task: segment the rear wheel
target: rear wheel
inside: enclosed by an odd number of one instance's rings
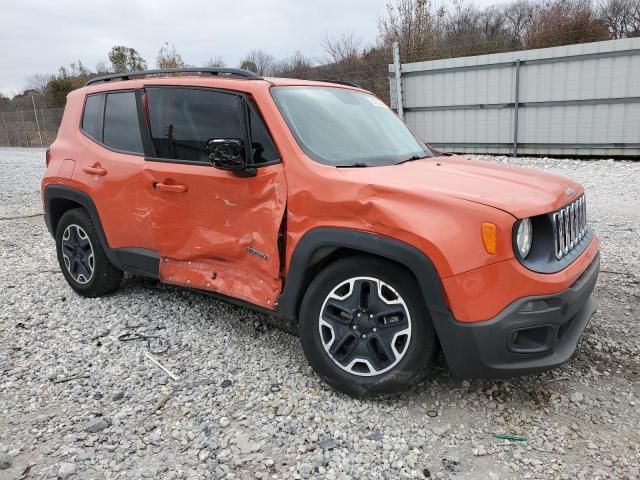
[[[358,395],[398,392],[419,382],[433,364],[437,350],[436,334],[414,278],[407,271],[391,262],[371,257],[350,257],[331,264],[314,279],[304,297],[300,313],[300,335],[305,353],[312,367],[325,381],[337,389],[349,394]]]
[[[86,210],[80,208],[67,211],[59,221],[56,231],[56,238],[57,256],[63,275],[71,287],[82,296],[95,297],[111,292],[119,286],[124,273],[110,263],[100,243],[96,230],[90,217]]]

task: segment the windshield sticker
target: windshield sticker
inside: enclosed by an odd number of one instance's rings
[[[381,107],[386,107],[386,106],[382,101],[375,97],[369,96],[367,98],[371,104],[372,103],[374,106]]]

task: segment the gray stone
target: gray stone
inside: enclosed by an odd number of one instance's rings
[[[85,431],[89,433],[96,433],[101,431],[107,428],[111,425],[111,421],[104,417],[100,417],[94,419],[87,423],[85,427]]]
[[[12,463],[12,459],[11,456],[5,453],[0,453],[0,469],[2,470],[10,468]]]
[[[76,473],[77,472],[77,468],[75,464],[71,463],[61,463],[59,467],[58,473],[58,477],[61,479],[66,479],[70,477]]]
[[[330,450],[334,449],[337,445],[335,441],[331,436],[325,435],[319,440],[318,445],[319,447],[325,450]]]
[[[451,457],[451,456],[442,459],[442,463],[445,470],[451,472],[456,472],[460,470],[460,462],[458,457]]]
[[[298,472],[305,478],[309,476],[310,476],[313,471],[313,467],[311,464],[307,463],[301,463],[298,468]]]
[[[447,424],[442,426],[437,426],[433,428],[433,433],[438,436],[440,437],[444,437],[451,429],[451,424]]]
[[[571,396],[570,398],[571,402],[576,403],[581,403],[584,399],[584,397],[582,393],[580,392],[574,392]]]

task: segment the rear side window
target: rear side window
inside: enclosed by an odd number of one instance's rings
[[[102,141],[102,133],[101,131],[104,95],[89,95],[86,99],[82,120],[82,130],[88,135],[96,140]]]
[[[134,92],[107,93],[105,106],[103,143],[106,145],[115,149],[135,153],[143,153],[143,149],[138,119],[136,101]]]
[[[242,104],[240,99],[237,95],[205,90],[184,88],[148,88],[147,93],[149,116],[152,140],[157,157],[161,158],[209,163],[207,141],[213,138],[245,138]]]
[[[253,158],[253,162],[257,164],[275,161],[279,159],[272,140],[263,122],[253,110],[250,110],[250,114],[249,116]]]

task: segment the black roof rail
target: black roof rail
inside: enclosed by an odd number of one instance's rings
[[[262,77],[253,72],[246,70],[232,68],[216,67],[186,67],[182,68],[157,69],[140,71],[125,72],[99,76],[91,79],[86,82],[85,86],[106,82],[128,80],[132,77],[140,77],[152,75],[156,75],[180,73],[195,73],[212,75],[217,76],[234,76],[249,79],[261,79]]]

